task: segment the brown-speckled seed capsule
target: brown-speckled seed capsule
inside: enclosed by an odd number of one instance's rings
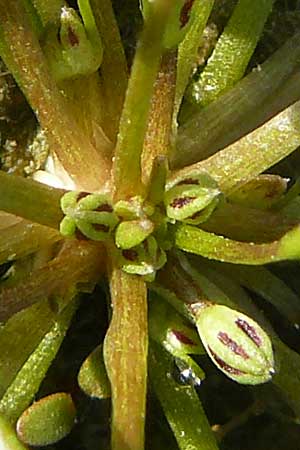
[[[272,345],[269,337],[257,323],[246,315],[222,305],[210,304],[196,312],[196,325],[204,346],[212,360],[217,366],[221,370],[230,378],[242,384],[258,384],[268,382],[274,373],[274,361]]]

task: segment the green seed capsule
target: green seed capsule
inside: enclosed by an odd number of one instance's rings
[[[230,378],[242,384],[260,384],[269,381],[274,373],[274,360],[272,346],[271,342],[268,336],[256,322],[247,316],[239,312],[222,305],[212,304],[195,311],[197,328],[203,344],[213,362]]]

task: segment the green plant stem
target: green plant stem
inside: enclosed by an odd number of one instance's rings
[[[32,180],[10,175],[0,170],[0,209],[9,213],[17,215],[29,220],[52,228],[59,229],[59,225],[63,217],[63,214],[60,207],[60,199],[65,192],[60,189],[53,188]]]
[[[41,383],[44,378],[49,367],[57,353],[68,329],[77,305],[74,301],[69,305],[63,311],[57,318],[52,328],[44,337],[34,352],[29,357],[18,373],[14,380],[6,391],[0,402],[0,414],[2,414],[12,423],[16,422],[18,418],[21,414],[30,404],[38,390]]]
[[[71,110],[68,103],[49,74],[49,69],[37,39],[32,30],[26,16],[25,9],[20,1],[8,2],[0,0],[0,53],[7,66],[22,89],[36,114],[42,127],[45,131],[51,147],[58,157],[64,168],[79,187],[90,191],[99,190],[108,179],[110,172],[111,161],[104,158],[93,146],[73,118]],[[84,165],[85,171],[81,170]]]
[[[298,72],[300,64],[300,51],[299,44],[300,34],[298,33],[291,38],[265,62],[258,69],[251,72],[226,93],[205,108],[193,112],[190,116],[180,127],[178,132],[177,147],[180,151],[173,152],[171,162],[172,167],[182,167],[208,157],[217,151],[223,148],[259,126],[300,98],[300,77]],[[187,115],[189,106],[185,104],[183,108]]]
[[[90,0],[90,2],[98,29],[103,43],[104,51],[101,67],[101,75],[102,91],[104,95],[105,107],[104,115],[105,125],[105,131],[110,139],[115,143],[119,126],[120,118],[124,102],[128,79],[126,59],[118,28],[110,0]]]
[[[115,196],[116,200],[142,194],[144,190],[141,179],[141,157],[144,139],[147,128],[147,121],[151,105],[152,95],[162,53],[162,41],[167,13],[165,11],[164,0],[161,0],[153,4],[152,12],[145,22],[141,37],[137,47],[127,91],[123,110],[120,122],[119,134],[118,138],[113,167],[113,177],[115,186]]]
[[[300,144],[300,101],[299,101],[290,106],[260,127],[226,148],[207,159],[186,167],[173,173],[171,179],[182,177],[188,177],[188,174],[195,170],[206,170],[219,184],[220,189],[226,196],[250,180],[266,170],[293,152]]]
[[[173,361],[159,345],[152,341],[150,347],[149,356],[150,378],[153,388],[159,399],[165,414],[175,436],[180,450],[218,450],[217,444],[195,389],[191,386],[178,387],[177,383],[170,374],[173,366]]]
[[[213,101],[222,93],[230,88],[243,76],[250,59],[254,51],[263,29],[264,25],[273,5],[274,0],[239,0],[229,21],[217,43],[213,53],[200,77],[199,81],[193,84],[191,98],[193,102],[205,106]]]
[[[144,436],[147,378],[147,358],[148,342],[147,319],[147,291],[145,283],[140,277],[127,274],[115,266],[111,270],[110,284],[112,307],[112,319],[104,343],[104,358],[109,379],[111,384],[112,400],[112,423],[111,427],[112,437],[111,450],[144,450]]]
[[[167,157],[170,149],[171,141],[172,119],[176,82],[177,50],[170,50],[162,55],[160,67],[155,84],[152,99],[146,135],[143,148],[142,159],[142,178],[145,185],[148,185],[153,165],[153,163],[156,157],[164,156]]]

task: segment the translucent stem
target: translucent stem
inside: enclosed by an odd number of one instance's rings
[[[112,437],[111,450],[144,450],[144,436],[146,397],[147,379],[147,354],[148,342],[147,319],[147,292],[145,283],[141,277],[129,275],[113,266],[110,279],[110,284],[112,307],[112,319],[105,339],[104,350],[104,355],[107,372],[111,383],[112,399],[112,423],[111,427]]]
[[[155,84],[154,89],[146,134],[144,144],[142,158],[142,175],[144,184],[148,183],[155,158],[161,156],[167,157],[170,149],[171,141],[172,118],[176,83],[177,51],[172,50],[165,53],[162,57],[160,67]]]
[[[141,180],[141,156],[145,134],[147,129],[147,122],[151,104],[152,95],[162,52],[162,41],[166,16],[163,6],[163,0],[153,3],[152,13],[147,17],[140,40],[138,44],[129,81],[124,107],[120,122],[120,127],[113,168],[113,174],[115,186],[115,195],[116,199],[126,198],[143,193],[143,186]]]
[[[96,23],[103,43],[104,51],[101,67],[101,76],[102,90],[104,95],[105,107],[104,113],[105,129],[110,139],[115,143],[119,126],[119,122],[124,102],[128,79],[127,68],[127,64],[117,24],[110,0],[90,0]]]

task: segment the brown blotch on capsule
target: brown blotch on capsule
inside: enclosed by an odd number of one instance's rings
[[[188,179],[181,180],[181,181],[177,183],[177,186],[184,185],[199,185],[199,180],[191,178],[186,178]]]
[[[79,240],[84,240],[86,241],[90,239],[84,235],[79,229],[76,229],[75,234],[76,239]]]
[[[183,6],[180,13],[180,28],[183,28],[188,22],[190,18],[190,12],[192,8],[194,1],[195,0],[187,0]]]
[[[69,25],[68,30],[68,39],[72,47],[79,45],[79,39],[74,30]]]
[[[217,337],[218,337],[219,340],[234,353],[239,356],[241,356],[244,360],[249,359],[249,356],[245,350],[232,339],[229,337],[227,333],[223,332],[219,332]]]
[[[135,250],[129,249],[127,249],[122,251],[122,254],[124,258],[130,261],[135,261],[137,259],[138,255],[138,254]]]
[[[101,224],[93,223],[91,224],[94,230],[103,232],[108,233],[109,231],[109,226],[108,226],[104,224]]]
[[[257,347],[260,347],[262,343],[260,336],[257,333],[254,327],[249,324],[248,322],[243,319],[239,318],[235,322],[240,329],[255,343]]]
[[[172,332],[175,336],[182,344],[187,345],[196,345],[194,341],[187,336],[182,332],[178,330],[172,330]]]
[[[174,208],[181,208],[189,204],[195,200],[196,198],[195,196],[191,197],[192,196],[189,196],[185,197],[176,198],[171,202],[170,206]]]
[[[77,198],[76,197],[77,202],[82,199],[88,196],[89,195],[91,194],[88,192],[82,191],[78,193]]]
[[[223,360],[217,356],[218,355],[214,352],[212,350],[209,346],[209,352],[210,352],[212,356],[215,361],[220,367],[222,369],[226,372],[233,375],[242,375],[246,372],[244,372],[229,365]]]
[[[113,212],[113,209],[111,205],[106,203],[104,204],[103,204],[96,208],[94,211],[101,212],[109,212],[109,213]]]

